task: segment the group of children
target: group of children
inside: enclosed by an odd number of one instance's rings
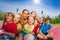
[[[17,14],[10,12],[8,12],[6,13],[3,25],[4,34],[3,37],[4,35],[4,40],[53,40],[52,36],[51,35],[51,30],[50,32],[51,27],[52,27],[50,23],[50,19],[48,18],[45,19],[42,17],[39,18],[34,10],[33,12],[32,10],[31,15],[29,11],[30,10],[25,9],[22,11],[22,15],[21,13],[15,13]]]

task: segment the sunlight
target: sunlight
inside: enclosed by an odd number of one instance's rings
[[[39,3],[39,0],[34,0],[34,3],[37,4]]]

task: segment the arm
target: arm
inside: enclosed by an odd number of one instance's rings
[[[15,34],[6,32],[3,33],[8,35],[9,35],[9,36],[14,38],[15,36]]]
[[[51,30],[52,26],[51,24],[50,30],[46,31],[48,32],[47,37],[51,37],[52,35]]]

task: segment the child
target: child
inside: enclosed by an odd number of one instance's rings
[[[50,19],[48,17],[45,21],[45,23],[43,23],[40,29],[40,35],[41,33],[40,37],[41,39],[52,40],[54,39],[52,37],[51,39],[51,34],[50,30],[51,28]]]
[[[29,10],[25,9],[22,11],[22,18],[21,22],[22,20],[22,25],[26,24],[27,23],[27,19],[29,14]]]
[[[35,19],[36,15],[36,11],[32,11],[31,13],[31,17],[32,15]]]
[[[17,33],[17,29],[16,25],[13,21],[13,19],[14,15],[10,12],[9,14],[8,12],[8,18],[6,20],[7,22],[5,26],[4,27],[4,32],[5,30],[4,35],[4,40],[15,40],[15,36]]]
[[[17,25],[17,29],[18,31],[22,30],[21,19],[21,14],[17,13],[19,14],[15,14],[14,17],[14,23],[18,24]]]
[[[18,35],[17,33],[18,37],[17,35],[16,40],[21,40],[20,32],[22,31],[21,19],[21,14],[17,13],[19,14],[15,14],[14,17],[14,23],[16,23],[17,27]]]
[[[37,40],[37,36],[39,29],[41,25],[39,24],[37,19],[35,19],[34,24],[33,35],[34,33],[34,40]]]
[[[25,24],[23,30],[23,31],[25,34],[30,33],[31,33],[34,27],[33,22],[34,24],[34,18],[31,16],[29,16],[28,19],[28,24]]]
[[[34,24],[33,26],[34,20],[35,19],[31,16],[29,16],[28,19],[28,23],[24,25],[22,33],[23,37],[24,36],[27,34],[32,33],[33,28],[34,30]]]
[[[38,34],[37,33],[41,25],[39,24],[37,19],[36,18],[34,22],[34,26],[35,26],[33,30],[34,34]]]

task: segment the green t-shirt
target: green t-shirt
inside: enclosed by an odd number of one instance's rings
[[[28,33],[32,32],[33,28],[34,30],[34,25],[32,25],[32,28],[30,28],[26,25],[24,25],[23,32]]]

